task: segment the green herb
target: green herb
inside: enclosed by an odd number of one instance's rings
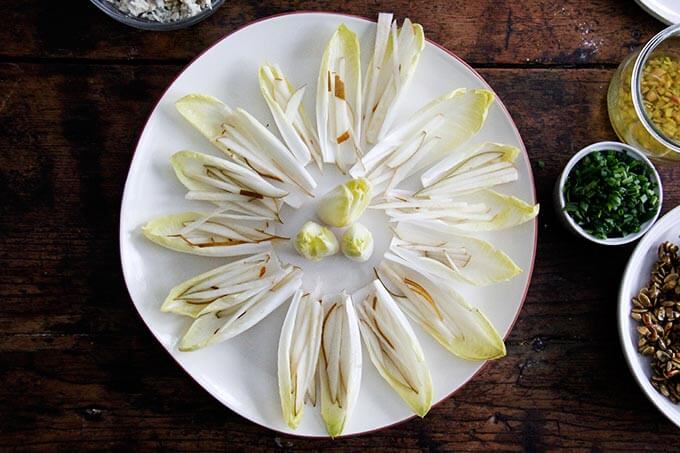
[[[565,211],[588,233],[599,239],[624,236],[639,231],[642,224],[653,217],[659,202],[656,192],[656,184],[650,179],[650,172],[646,164],[621,152],[607,150],[591,153],[582,159],[572,168],[563,190],[566,201]]]

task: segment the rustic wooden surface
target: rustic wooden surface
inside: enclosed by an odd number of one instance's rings
[[[572,238],[556,223],[549,197],[555,178],[573,151],[593,141],[615,138],[608,121],[605,102],[607,84],[620,59],[663,27],[628,0],[527,0],[355,2],[345,8],[342,2],[280,2],[231,1],[205,22],[189,30],[163,34],[132,30],[113,22],[87,3],[26,0],[0,3],[0,257],[0,449],[138,449],[147,448],[220,450],[227,448],[382,448],[539,451],[569,448],[588,450],[666,450],[677,447],[678,430],[645,399],[624,363],[616,332],[615,311],[618,283],[631,247],[603,250]],[[339,10],[370,17],[386,9],[424,24],[427,35],[468,60],[491,83],[510,110],[524,138],[533,164],[541,204],[538,252],[532,284],[522,313],[508,341],[508,357],[493,363],[452,398],[433,408],[429,415],[377,433],[339,440],[311,440],[281,435],[250,423],[221,405],[184,373],[154,340],[137,315],[125,288],[118,258],[118,211],[127,170],[142,124],[164,88],[193,56],[217,39],[253,19],[296,9]],[[659,166],[665,185],[664,212],[680,203],[680,167]]]

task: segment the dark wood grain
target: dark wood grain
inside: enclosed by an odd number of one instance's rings
[[[72,19],[46,1],[0,2],[0,17],[7,19],[0,31],[0,311],[0,449],[116,449],[223,450],[228,448],[395,449],[543,451],[556,449],[658,451],[675,448],[678,431],[644,397],[628,371],[618,344],[615,315],[619,279],[631,247],[604,250],[569,236],[558,224],[549,202],[553,183],[564,163],[575,150],[597,140],[615,138],[607,119],[605,96],[614,65],[632,47],[662,27],[629,2],[603,1],[538,2],[533,1],[436,2],[394,2],[390,8],[423,22],[432,37],[474,62],[509,108],[523,136],[531,158],[540,202],[538,253],[532,283],[521,316],[508,340],[508,358],[491,363],[456,395],[432,409],[429,415],[373,434],[333,441],[288,437],[254,425],[222,406],[180,369],[146,329],[130,301],[124,285],[118,257],[118,214],[122,190],[135,142],[144,121],[163,89],[201,48],[249,19],[290,9],[292,5],[275,2],[266,7],[238,1],[226,5],[211,20],[187,31],[169,34],[143,33],[118,26],[85,4]],[[665,185],[664,212],[680,203],[680,166],[659,165]],[[386,5],[365,1],[348,7],[351,12],[371,16]],[[300,3],[304,9],[338,9],[318,2]],[[599,43],[596,52],[582,52],[584,39]],[[509,10],[512,30],[506,35]]]
[[[344,12],[374,19],[379,11],[393,11],[400,17],[407,16],[422,24],[429,38],[445,46],[473,64],[548,65],[618,64],[625,55],[661,29],[662,25],[647,15],[632,1],[602,0],[574,0],[560,1],[538,0],[488,0],[484,1],[446,0],[415,2],[404,0],[391,1],[325,2],[316,0],[259,2],[239,0],[229,1],[210,18],[196,27],[172,33],[156,33],[127,29],[110,19],[84,0],[76,2],[62,2],[38,0],[24,0],[20,2],[0,2],[0,15],[5,23],[0,28],[0,56],[19,58],[80,58],[129,61],[138,59],[187,61],[210,44],[255,18],[297,10]]]

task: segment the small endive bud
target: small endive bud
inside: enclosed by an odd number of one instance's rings
[[[318,216],[324,223],[337,227],[344,227],[356,221],[362,214],[371,201],[372,191],[372,185],[366,178],[357,178],[349,181],[336,187],[321,198],[317,212]]]
[[[334,233],[327,228],[320,225],[314,222],[310,221],[305,223],[293,239],[293,245],[296,251],[304,257],[312,261],[319,261],[327,256],[337,253],[339,249],[339,245]]]
[[[370,231],[360,223],[355,223],[346,230],[341,239],[341,249],[344,255],[350,260],[358,262],[364,262],[371,258],[374,248],[374,243],[372,235]]]

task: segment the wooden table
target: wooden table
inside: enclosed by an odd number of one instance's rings
[[[557,223],[551,204],[551,189],[560,169],[574,151],[591,142],[615,138],[607,117],[605,95],[614,69],[627,54],[664,27],[628,0],[526,0],[353,2],[266,2],[231,0],[210,19],[188,30],[169,33],[142,32],[115,23],[86,2],[26,0],[0,3],[0,359],[0,449],[150,448],[220,450],[229,447],[283,448],[419,448],[469,450],[623,449],[630,450],[677,448],[677,430],[643,396],[625,365],[617,336],[615,312],[619,280],[631,247],[604,250],[571,237]],[[138,134],[161,92],[196,54],[219,38],[251,20],[294,9],[337,10],[374,18],[379,11],[390,10],[423,24],[428,37],[456,53],[478,69],[506,103],[525,140],[533,165],[541,207],[537,262],[525,306],[508,342],[508,357],[492,363],[453,397],[434,407],[428,416],[371,434],[342,440],[311,440],[282,435],[252,424],[218,403],[178,367],[147,330],[134,309],[123,282],[118,253],[118,215],[123,186]],[[680,203],[680,166],[659,165],[665,185],[664,212]]]

